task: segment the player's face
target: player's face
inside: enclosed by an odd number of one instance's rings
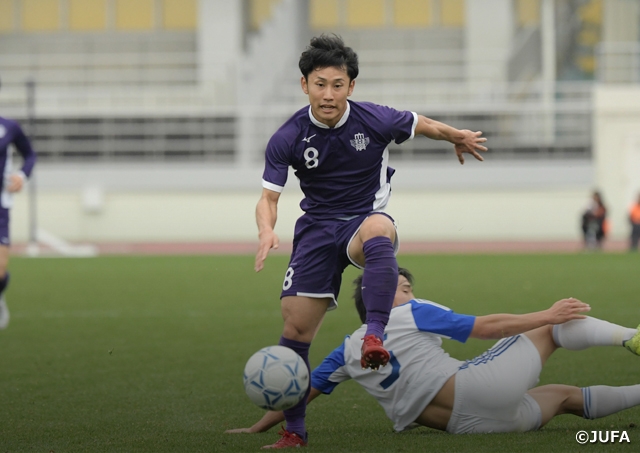
[[[415,298],[415,297],[412,291],[412,287],[408,280],[404,276],[400,275],[398,279],[398,284],[395,295],[393,305],[394,307],[400,305],[404,304]]]
[[[330,127],[334,127],[342,117],[347,108],[347,97],[350,96],[355,85],[355,80],[350,80],[345,68],[331,67],[316,69],[309,74],[306,79],[302,76],[301,83],[304,93],[308,95],[313,115],[318,121]]]

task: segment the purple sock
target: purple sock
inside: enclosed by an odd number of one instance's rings
[[[398,267],[394,252],[393,244],[388,237],[375,237],[366,241],[363,246],[365,258],[365,266],[362,281],[362,295],[367,314],[366,319],[367,328],[366,335],[372,334],[383,340],[385,328],[389,318],[389,313],[392,307],[398,283]]]
[[[307,399],[310,392],[310,385],[304,397],[296,406],[284,411],[283,410],[286,422],[286,431],[296,434],[306,442],[307,440],[307,436],[305,422]],[[308,358],[309,353],[310,343],[301,342],[288,339],[282,336],[278,344],[287,347],[293,350],[302,357],[309,371],[309,377],[310,375],[310,366]]]

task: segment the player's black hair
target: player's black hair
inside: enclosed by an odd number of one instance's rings
[[[309,74],[316,69],[321,69],[331,67],[336,67],[345,69],[351,81],[355,79],[359,73],[358,64],[358,56],[352,48],[346,46],[341,38],[335,34],[331,35],[323,34],[310,40],[310,44],[301,55],[299,61],[299,67],[306,80]]]
[[[362,295],[362,279],[363,277],[361,273],[353,282],[354,286],[354,292],[353,296],[355,303],[356,310],[357,310],[362,323],[366,323],[366,307],[365,307]],[[409,283],[413,286],[414,278],[408,269],[400,267],[398,269],[398,274],[405,277]]]

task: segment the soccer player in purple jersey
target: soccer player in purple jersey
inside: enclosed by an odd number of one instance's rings
[[[36,161],[36,155],[32,148],[28,139],[17,122],[0,117],[0,185],[2,189],[0,197],[0,329],[6,328],[9,322],[10,317],[4,294],[8,284],[10,275],[7,270],[9,258],[10,235],[9,230],[9,211],[12,206],[12,194],[18,192],[23,188],[25,180],[30,176]],[[24,160],[22,167],[18,172],[12,172],[12,155],[10,145],[13,145]]]
[[[464,152],[483,160],[478,151],[485,151],[483,133],[457,129],[417,114],[365,102],[349,102],[358,72],[358,55],[338,37],[322,35],[314,38],[299,59],[302,91],[309,96],[309,106],[298,111],[276,131],[267,144],[262,195],[256,207],[256,220],[259,232],[259,246],[255,262],[255,271],[261,270],[270,249],[277,249],[280,241],[274,231],[279,197],[286,183],[289,166],[294,169],[305,197],[300,205],[305,214],[296,221],[292,253],[281,293],[281,308],[284,326],[279,344],[295,350],[307,363],[310,344],[321,324],[326,311],[335,308],[343,271],[349,263],[364,269],[362,287],[367,313],[367,328],[361,353],[361,367],[376,370],[390,360],[382,339],[394,298],[398,269],[395,256],[398,244],[394,220],[384,212],[391,193],[390,179],[394,171],[388,164],[390,142],[401,143],[417,135],[452,142],[460,163],[464,163]],[[286,412],[287,432],[279,441],[264,448],[283,448],[307,445],[305,422],[306,398]]]

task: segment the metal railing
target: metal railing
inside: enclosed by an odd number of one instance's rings
[[[53,96],[52,92],[40,92],[36,100],[37,109],[35,145],[43,161],[63,161],[70,160],[103,161],[134,160],[144,161],[171,160],[228,162],[238,166],[261,165],[265,146],[272,134],[298,109],[307,103],[303,97],[292,103],[267,106],[242,106],[217,110],[207,105],[206,95],[198,98],[198,91],[177,92],[163,104],[160,97],[169,93],[151,90],[122,93],[118,96],[88,97],[80,91],[75,99],[70,92],[63,98]],[[353,100],[368,100],[416,112],[459,128],[484,131],[494,159],[574,157],[591,158],[591,83],[559,83],[551,87],[535,84],[497,84],[480,87],[463,84],[437,85],[420,85],[422,90],[411,91],[407,84],[384,86],[370,93],[371,98],[365,97],[360,85]],[[390,149],[395,158],[407,161],[436,159],[451,152],[451,144],[419,137],[400,146],[392,144]],[[14,117],[26,120],[25,111],[17,108]]]
[[[606,42],[601,44],[596,48],[597,62],[597,80],[602,83],[611,83],[636,84],[640,83],[640,42]]]
[[[203,162],[233,162],[236,154],[235,139],[235,117],[220,114],[213,116],[135,117],[96,117],[92,116],[72,117],[39,117],[34,120],[32,138],[40,162],[67,162],[172,161]],[[27,124],[27,118],[15,118],[21,122]]]

